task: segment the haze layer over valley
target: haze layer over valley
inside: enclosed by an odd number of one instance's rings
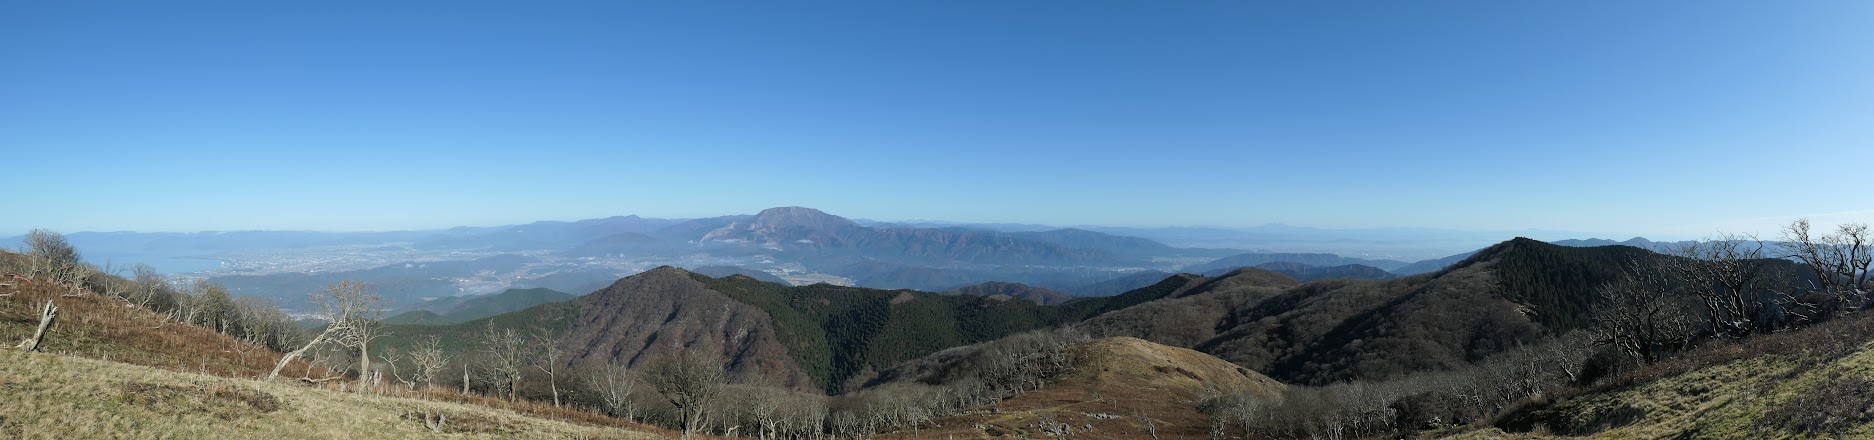
[[[945,291],[988,282],[1020,283],[1076,296],[1108,295],[1154,282],[1163,274],[1217,270],[1275,262],[1287,262],[1292,275],[1311,279],[1304,271],[1351,265],[1365,268],[1367,278],[1416,273],[1411,263],[1467,252],[1502,239],[1475,239],[1486,233],[1426,230],[1327,230],[1274,225],[1258,228],[1114,228],[1091,226],[1056,228],[1038,225],[855,221],[809,208],[786,207],[749,214],[696,219],[661,219],[625,216],[567,222],[546,221],[512,226],[451,228],[446,230],[361,233],[270,231],[180,233],[80,232],[67,235],[93,263],[147,262],[179,279],[206,279],[228,286],[234,293],[267,297],[291,309],[305,309],[302,295],[338,279],[361,279],[376,285],[391,304],[400,307],[438,298],[496,293],[512,288],[544,288],[577,294],[592,292],[616,279],[664,265],[692,268],[719,267],[771,275],[793,285],[822,284]],[[1178,248],[1148,236],[1194,246]]]

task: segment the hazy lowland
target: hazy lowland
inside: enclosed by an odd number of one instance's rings
[[[1017,231],[963,226],[868,225],[805,208],[774,208],[755,214],[680,221],[631,217],[440,231],[357,234],[302,233],[72,234],[35,230],[0,258],[0,333],[21,343],[0,358],[0,430],[13,437],[160,436],[414,437],[443,434],[541,438],[703,436],[774,438],[965,437],[1181,438],[1608,437],[1874,436],[1874,382],[1861,378],[1874,334],[1869,269],[1874,238],[1860,222],[1823,230],[1798,219],[1772,240],[1730,234],[1686,242],[1508,239],[1446,257],[1406,261],[1367,255],[1172,246],[1152,239],[1073,228]],[[151,265],[97,264],[85,243],[116,252],[218,258],[220,269],[166,274]]]
[[[1107,296],[1144,286],[1177,272],[1211,274],[1259,264],[1302,280],[1333,276],[1380,279],[1435,271],[1512,234],[1408,229],[1330,230],[1275,225],[1256,228],[1125,228],[924,222],[914,224],[851,220],[809,208],[785,207],[748,214],[696,219],[660,219],[626,216],[566,222],[549,221],[498,227],[460,227],[442,230],[359,233],[252,231],[180,233],[80,232],[66,236],[94,264],[148,264],[164,274],[211,280],[238,295],[265,297],[294,312],[311,312],[305,293],[345,278],[372,283],[388,307],[399,309],[442,298],[535,288],[582,294],[609,285],[616,279],[667,264],[719,276],[737,272],[791,285],[826,284],[944,292],[990,282],[1015,283],[1074,296]],[[1626,243],[1649,247],[1654,243],[1637,238]]]

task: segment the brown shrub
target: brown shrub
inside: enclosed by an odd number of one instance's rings
[[[155,413],[169,415],[178,415],[194,413],[206,413],[223,420],[233,420],[244,417],[255,416],[280,410],[282,405],[278,398],[268,393],[223,383],[205,386],[183,386],[130,382],[119,387],[121,401],[128,405],[138,406]]]
[[[520,433],[520,427],[511,421],[497,419],[473,413],[442,411],[408,411],[401,415],[403,419],[425,424],[425,428],[440,416],[441,433],[458,433],[509,435]]]
[[[218,383],[210,387],[211,396],[217,399],[244,404],[256,411],[262,413],[270,413],[282,409],[283,403],[279,398],[271,394],[226,383]]]

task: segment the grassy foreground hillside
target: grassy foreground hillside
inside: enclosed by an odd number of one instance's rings
[[[15,282],[16,286],[0,287],[0,342],[9,347],[32,335],[37,328],[40,310],[47,301],[52,301],[61,311],[38,351],[81,356],[180,371],[198,372],[231,377],[255,378],[269,373],[280,356],[263,346],[198,326],[181,323],[169,316],[144,308],[128,306],[124,300],[111,299],[92,291],[79,293],[47,283]],[[329,373],[296,359],[282,373],[293,376],[323,376]],[[13,254],[0,254],[0,258],[17,257]]]
[[[291,383],[270,383],[174,371],[64,355],[0,350],[0,438],[43,438],[433,438],[438,435],[424,421],[440,415],[444,420],[439,432],[462,438],[666,438],[668,433],[610,427],[586,426],[523,415],[512,411],[482,406],[324,390]]]
[[[1550,398],[1537,400],[1503,417],[1496,425],[1501,429],[1468,433],[1475,437],[1497,437],[1510,433],[1608,438],[1874,438],[1874,340],[1874,317],[1862,315],[1843,318],[1813,327],[1708,347],[1644,368],[1631,371],[1592,387],[1564,391]]]
[[[335,373],[298,359],[288,365],[278,383],[255,380],[270,372],[282,354],[258,343],[178,320],[175,313],[159,313],[90,288],[90,282],[82,289],[9,277],[0,288],[0,355],[0,438],[281,438],[429,438],[448,433],[461,437],[535,438],[667,438],[673,433],[601,415],[532,402],[506,403],[486,397],[456,394],[445,390],[417,392],[391,386],[359,393],[356,382],[335,380],[316,387],[300,383],[297,377],[330,377]],[[13,344],[32,335],[39,322],[38,311],[49,300],[60,310],[35,353],[14,349]],[[17,263],[19,255],[0,251],[0,263]],[[174,294],[177,301],[193,301],[191,294]]]

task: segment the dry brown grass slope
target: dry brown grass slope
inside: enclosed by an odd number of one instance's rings
[[[0,350],[0,438],[40,439],[121,438],[391,439],[441,437],[424,422],[440,415],[445,420],[439,430],[449,438],[569,438],[608,439],[665,438],[668,433],[567,423],[483,406],[332,391],[289,383],[272,383],[174,371],[64,355]]]
[[[419,392],[380,390],[373,395],[333,390],[351,385],[328,381],[321,389],[290,381],[265,383],[254,380],[267,374],[282,354],[204,328],[177,323],[166,316],[91,292],[75,292],[41,283],[11,282],[0,290],[0,438],[398,438],[426,436],[423,415],[442,415],[457,422],[445,423],[442,431],[494,437],[597,438],[658,438],[671,436],[669,432],[595,414],[533,402],[512,403],[443,391]],[[37,353],[24,353],[11,347],[35,331],[40,307],[49,299],[61,309]],[[296,360],[284,373],[295,376],[309,372],[307,363]],[[323,368],[309,371],[314,378],[330,376]],[[384,397],[383,393],[403,394],[413,398]]]
[[[40,309],[49,299],[61,310],[38,351],[66,354],[181,371],[205,373],[219,376],[257,378],[269,372],[279,358],[279,354],[260,346],[203,328],[178,323],[164,315],[89,291],[77,293],[45,283],[16,282],[17,286],[0,288],[0,341],[9,347],[32,335],[38,325]],[[282,373],[298,376],[307,373],[310,367],[306,362],[297,360]],[[323,370],[314,370],[312,376],[327,375]]]
[[[1079,439],[1130,439],[1151,438],[1142,417],[1149,417],[1160,438],[1209,438],[1209,418],[1197,409],[1200,400],[1218,393],[1250,393],[1278,400],[1287,387],[1269,378],[1201,352],[1162,345],[1128,336],[1087,341],[1073,348],[1080,363],[1074,371],[1041,388],[994,404],[973,408],[963,414],[939,419],[920,431],[896,433],[889,438],[1049,438],[1049,431]]]

